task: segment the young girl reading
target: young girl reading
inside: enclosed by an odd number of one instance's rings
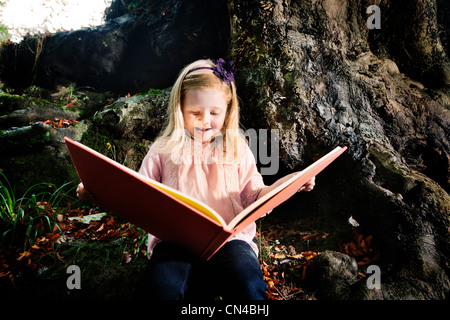
[[[181,72],[172,89],[168,109],[168,123],[165,129],[152,145],[141,166],[139,173],[183,192],[205,203],[217,211],[228,222],[257,199],[290,178],[292,174],[280,179],[271,186],[266,186],[256,167],[255,160],[245,138],[239,129],[239,108],[234,79],[234,64],[220,59],[215,63],[210,60],[198,60],[185,67]],[[196,257],[182,247],[161,241],[150,234],[148,240],[149,257],[148,289],[152,298],[159,299],[213,298],[219,296],[230,299],[258,300],[267,298],[266,287],[257,257],[259,250],[253,241],[257,226],[253,223],[239,234],[233,237],[206,262],[199,262]],[[90,197],[81,183],[76,191],[81,199]],[[299,190],[311,191],[315,183],[313,179]]]

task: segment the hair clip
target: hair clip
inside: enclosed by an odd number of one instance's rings
[[[214,68],[210,67],[200,67],[189,70],[186,74],[186,75],[193,71],[201,69],[208,69],[213,70],[215,75],[223,81],[229,85],[231,85],[232,81],[234,81],[234,74],[235,70],[234,66],[234,62],[232,61],[225,62],[222,58],[219,58],[216,63],[216,65]]]
[[[219,58],[216,63],[216,67],[212,69],[214,70],[215,75],[221,79],[226,83],[231,86],[231,82],[234,81],[234,74],[235,70],[234,66],[234,62],[232,61],[225,62],[222,58]]]

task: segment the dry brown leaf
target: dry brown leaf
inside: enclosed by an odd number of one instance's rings
[[[123,252],[123,261],[125,264],[129,263],[132,259],[132,257],[130,253],[128,252]]]

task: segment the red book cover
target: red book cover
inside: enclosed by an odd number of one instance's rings
[[[78,142],[72,140],[66,137],[65,141],[77,171],[86,189],[94,195],[96,204],[105,209],[136,225],[160,239],[184,246],[204,260],[209,259],[232,235],[241,231],[250,224],[295,194],[300,187],[309,181],[347,149],[338,147],[289,180],[248,207],[227,225],[218,213],[204,204],[158,182],[147,178]]]

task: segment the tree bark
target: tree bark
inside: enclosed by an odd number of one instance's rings
[[[366,298],[415,298],[438,299],[448,295],[449,283],[446,265],[449,258],[449,128],[448,59],[436,31],[436,5],[434,1],[409,1],[400,6],[391,1],[381,1],[381,31],[369,30],[366,26],[368,1],[336,0],[306,1],[274,1],[249,0],[228,2],[232,25],[232,55],[239,69],[238,86],[242,104],[243,123],[248,127],[280,130],[281,160],[286,171],[301,168],[312,161],[315,154],[322,154],[338,145],[348,145],[347,154],[319,177],[313,197],[299,197],[290,204],[298,220],[310,215],[324,218],[322,227],[345,228],[346,221],[351,215],[361,224],[361,229],[374,235],[383,255],[379,262],[383,274],[384,288],[381,295],[375,291],[365,290],[358,296]],[[410,283],[399,289],[394,289],[396,283]],[[411,31],[407,25],[412,23],[419,29]],[[282,213],[291,220],[294,214]]]

